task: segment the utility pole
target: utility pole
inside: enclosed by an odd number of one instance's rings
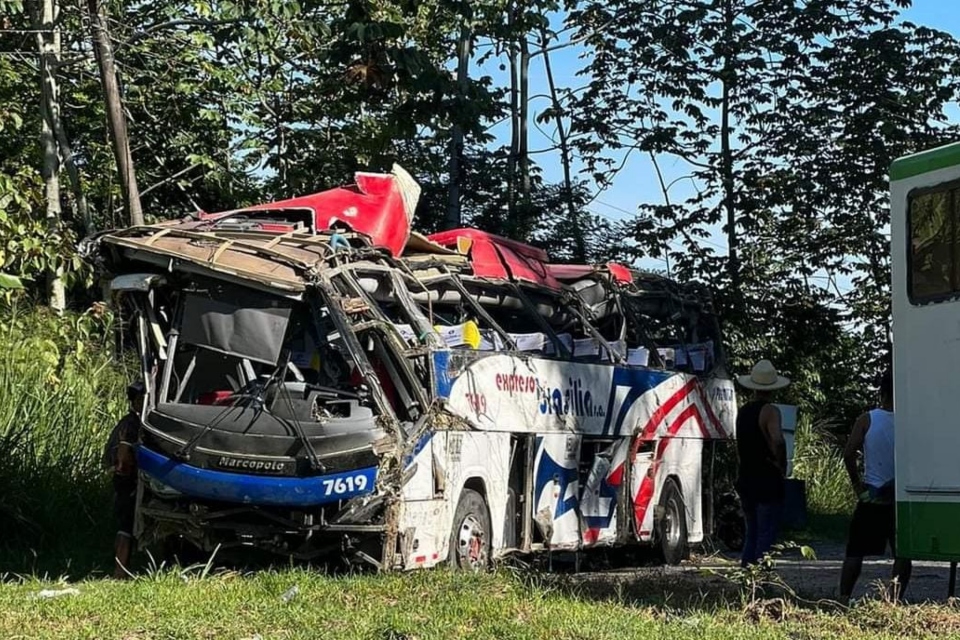
[[[41,0],[39,11],[39,26],[37,37],[40,58],[41,110],[40,142],[43,160],[42,168],[46,205],[45,217],[48,229],[53,234],[59,230],[61,217],[60,187],[59,182],[60,158],[55,125],[59,118],[59,97],[56,75],[60,58],[61,46],[59,29],[57,22],[59,9],[56,0]],[[62,312],[66,306],[62,267],[52,265],[47,277],[49,306],[57,313]]]
[[[453,127],[449,163],[449,175],[448,206],[445,226],[449,229],[456,229],[462,225],[461,203],[462,162],[464,143],[464,135],[463,128],[459,121],[460,113],[458,108]],[[458,66],[457,70],[458,96],[461,105],[465,100],[469,84],[469,64],[472,48],[472,35],[470,27],[471,15],[469,3],[465,2],[462,10],[460,34],[458,44]]]
[[[118,83],[108,22],[106,7],[97,0],[88,0],[94,47],[95,53],[99,68],[111,138],[125,204],[131,225],[143,225],[144,221],[133,161],[130,150],[127,126]]]

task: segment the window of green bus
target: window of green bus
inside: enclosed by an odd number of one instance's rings
[[[952,184],[929,190],[912,192],[908,198],[908,222],[910,234],[908,294],[912,303],[917,304],[927,303],[954,297],[960,295],[960,252],[957,245],[960,210],[960,185]]]

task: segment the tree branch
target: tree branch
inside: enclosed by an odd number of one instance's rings
[[[141,196],[143,196],[155,189],[170,183],[185,175],[200,165],[191,165],[158,182],[153,184],[141,191]]]
[[[561,50],[575,46],[586,41],[605,30],[623,17],[623,12],[614,15],[611,19],[585,34],[572,39],[566,42],[555,45],[551,47],[544,47],[538,51],[532,52],[531,58],[542,55],[546,55],[555,51]]]
[[[148,37],[155,32],[182,26],[195,26],[210,27],[223,26],[243,23],[249,19],[243,18],[228,19],[222,20],[196,19],[178,19],[152,25],[134,33],[130,38],[122,42],[116,44],[115,49],[118,51],[125,47],[131,46]]]

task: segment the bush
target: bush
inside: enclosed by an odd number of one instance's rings
[[[817,514],[832,515],[851,513],[856,502],[843,461],[840,445],[828,435],[837,431],[831,423],[800,419],[795,436],[793,476],[806,481],[807,504],[810,511]]]
[[[96,558],[81,558],[95,548],[102,548],[101,562],[109,560],[112,519],[108,476],[100,466],[100,457],[110,429],[127,409],[124,391],[128,376],[111,352],[110,316],[101,308],[82,314],[70,314],[59,317],[41,310],[4,315],[0,331],[0,531],[5,532],[0,542],[0,571],[33,571],[55,566],[62,568],[67,559],[79,558],[89,567],[97,564]],[[39,558],[44,564],[23,566],[23,557]]]

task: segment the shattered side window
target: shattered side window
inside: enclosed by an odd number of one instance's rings
[[[453,280],[454,276],[446,276],[430,279],[423,288],[410,288],[409,292],[412,299],[444,344],[452,349],[482,352],[505,350],[505,341],[490,315],[492,310],[490,305],[502,300],[499,293],[494,294],[475,283],[461,282],[459,287]],[[419,339],[409,321],[402,318],[394,311],[398,304],[384,299],[380,304],[387,314],[398,318],[398,327],[405,339],[416,343]],[[467,292],[467,296],[463,295],[462,286]]]

